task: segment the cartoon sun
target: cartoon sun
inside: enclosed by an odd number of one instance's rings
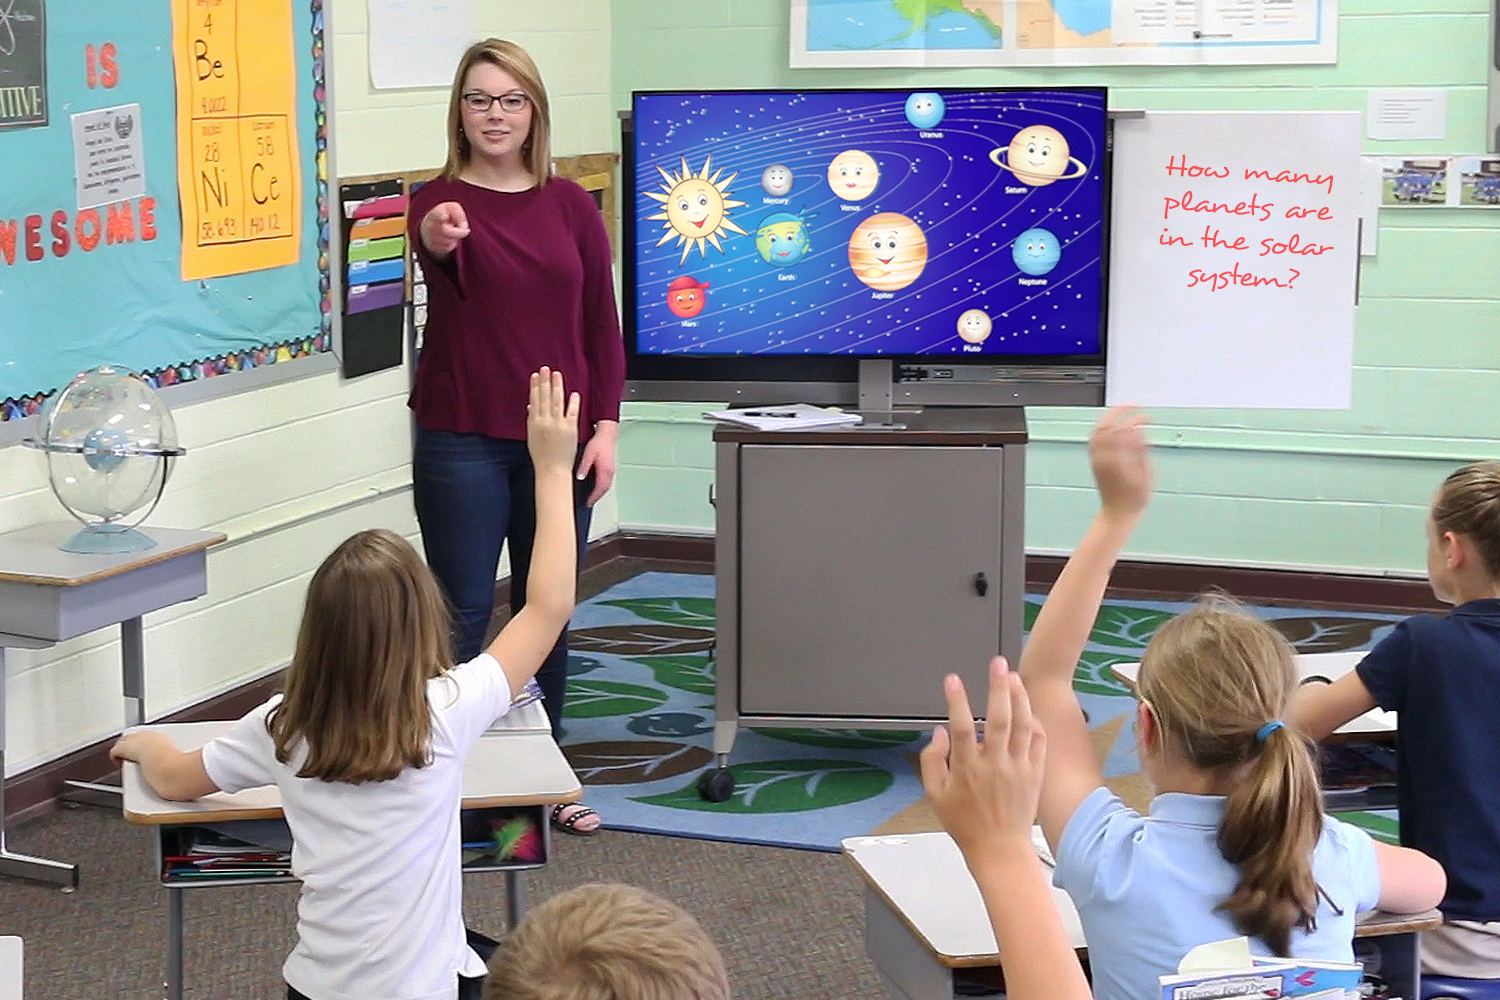
[[[705,241],[724,253],[718,237],[728,231],[748,235],[745,231],[727,217],[727,210],[745,205],[742,201],[729,200],[728,186],[738,174],[732,174],[722,181],[718,180],[722,169],[710,175],[711,157],[707,157],[701,172],[694,174],[684,156],[680,173],[670,173],[658,166],[658,170],[664,179],[664,192],[643,192],[649,197],[664,204],[664,211],[647,217],[651,220],[663,220],[663,228],[667,230],[655,246],[666,245],[675,235],[683,248],[679,266],[684,263],[695,243],[701,255],[706,258]]]

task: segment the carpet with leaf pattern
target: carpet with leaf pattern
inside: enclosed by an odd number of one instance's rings
[[[922,798],[914,756],[926,742],[926,733],[873,730],[741,728],[729,763],[737,781],[734,796],[719,804],[700,798],[695,781],[711,765],[715,696],[712,656],[714,641],[714,583],[712,575],[647,572],[623,582],[581,605],[574,615],[563,749],[586,787],[585,802],[599,810],[608,829],[835,851],[846,836],[937,828]],[[1189,604],[1111,599],[1102,610],[1074,680],[1102,758],[1107,782],[1130,803],[1143,809],[1149,794],[1139,771],[1131,725],[1134,701],[1109,669],[1115,663],[1135,661],[1158,626]],[[1378,613],[1252,606],[1304,653],[1368,648],[1402,617]],[[1394,839],[1394,814],[1381,811],[1346,814],[1385,839]],[[1042,598],[1028,594],[1024,618],[1029,629]]]

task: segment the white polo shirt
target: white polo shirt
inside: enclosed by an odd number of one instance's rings
[[[265,721],[279,694],[246,715],[230,732],[204,746],[203,763],[212,782],[227,793],[274,783],[279,787],[293,840],[292,872],[303,884],[298,906],[298,942],[282,968],[286,983],[313,1000],[455,1000],[458,975],[483,976],[484,964],[467,945],[461,907],[461,845],[459,829],[462,765],[468,750],[510,703],[509,682],[493,657],[484,654],[427,683],[432,718],[432,763],[385,781],[353,784],[295,777],[306,754],[301,747],[287,765],[277,762]]]
[[[1161,995],[1157,976],[1176,973],[1180,959],[1196,945],[1243,935],[1217,906],[1232,894],[1239,872],[1220,855],[1216,836],[1226,803],[1223,797],[1164,792],[1153,800],[1149,816],[1143,817],[1102,786],[1084,800],[1066,825],[1056,851],[1055,884],[1070,893],[1087,939],[1095,1000],[1140,1000]],[[1292,931],[1292,953],[1303,958],[1351,962],[1356,913],[1375,908],[1381,887],[1373,843],[1365,831],[1325,815],[1323,832],[1313,852],[1313,874],[1321,891],[1314,932]],[[1251,951],[1263,955],[1271,954],[1263,942],[1251,938]]]

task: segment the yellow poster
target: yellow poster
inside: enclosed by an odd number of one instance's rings
[[[296,80],[291,0],[173,0],[173,39],[178,118],[178,179],[183,227],[182,276],[184,280],[221,276],[294,263],[299,259],[302,191],[297,149]]]

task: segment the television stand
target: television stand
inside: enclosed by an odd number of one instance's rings
[[[698,785],[705,798],[721,802],[734,792],[728,761],[740,725],[848,729],[919,729],[947,718],[940,680],[950,671],[961,675],[972,693],[985,691],[988,661],[998,652],[1017,662],[1022,639],[1025,415],[1023,408],[929,409],[894,412],[901,426],[876,425],[779,432],[720,426],[713,433],[716,455],[716,719],[713,748],[717,767],[704,773]]]

